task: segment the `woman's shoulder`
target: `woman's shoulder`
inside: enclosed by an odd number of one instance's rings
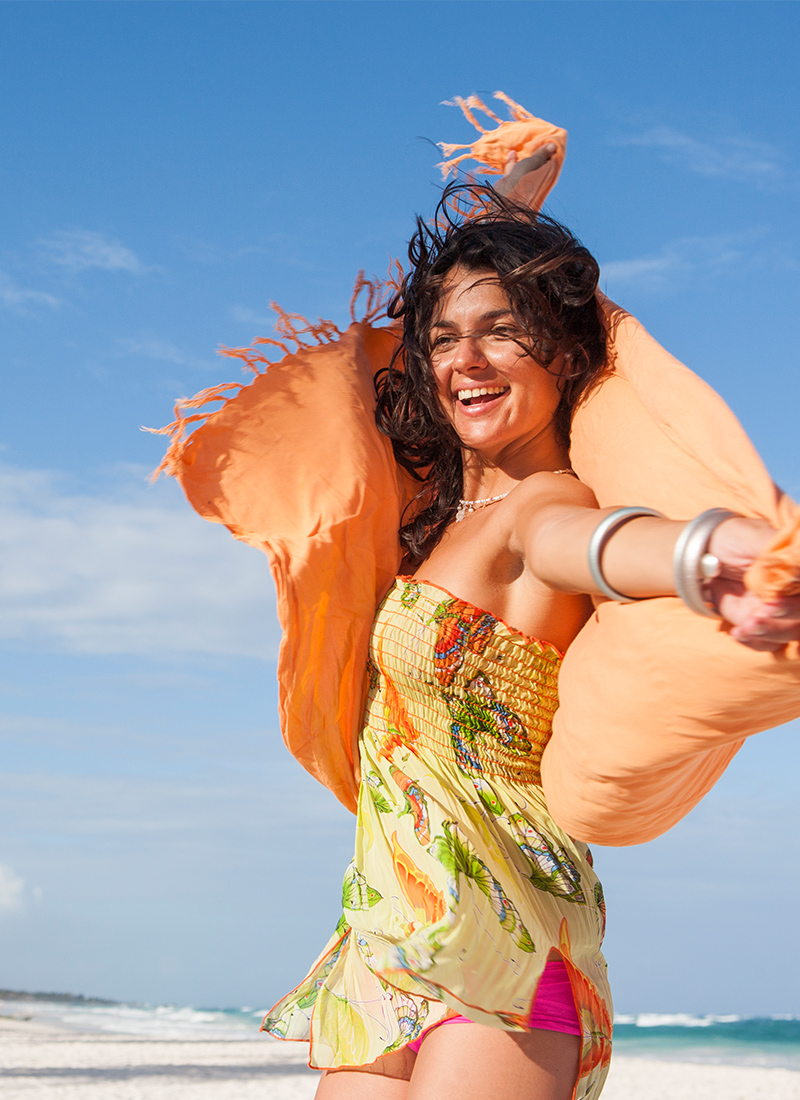
[[[530,504],[559,501],[567,502],[587,507],[597,507],[597,501],[591,489],[582,482],[572,470],[559,470],[555,471],[543,470],[532,473],[520,481],[504,503],[509,506],[509,510]]]

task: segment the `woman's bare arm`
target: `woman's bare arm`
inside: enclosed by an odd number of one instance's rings
[[[590,571],[588,556],[590,538],[603,518],[616,510],[591,507],[591,493],[579,483],[555,477],[543,481],[536,492],[524,494],[517,512],[515,536],[516,547],[535,577],[557,591],[602,595]],[[709,582],[712,598],[726,621],[732,625],[731,635],[737,640],[758,649],[775,649],[800,637],[800,598],[788,599],[767,605],[744,588],[744,573],[776,534],[766,521],[736,517],[723,522],[713,531],[708,550],[719,558],[722,568],[721,576]],[[641,517],[628,521],[612,535],[602,553],[602,572],[612,588],[634,599],[676,594],[673,566],[675,544],[686,523],[652,517]]]

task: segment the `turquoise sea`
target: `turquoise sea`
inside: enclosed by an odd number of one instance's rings
[[[662,1060],[786,1068],[800,1071],[800,1017],[790,1016],[755,1017],[642,1013],[637,1015],[617,1015],[614,1028],[614,1051],[617,1056],[647,1057]]]
[[[615,1021],[614,1051],[617,1057],[637,1057],[675,1061],[786,1068],[800,1072],[800,1016],[756,1017],[642,1013],[635,1015],[619,1015]],[[259,1034],[259,1026],[266,1009],[253,1006],[226,1009],[132,1004],[93,1000],[65,995],[0,993],[0,1016],[35,1020],[78,1031],[128,1034],[156,1038],[272,1041]]]

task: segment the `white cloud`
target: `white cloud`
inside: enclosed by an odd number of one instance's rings
[[[139,259],[134,252],[116,240],[108,238],[99,232],[87,230],[75,230],[73,231],[57,231],[51,238],[40,240],[39,245],[46,253],[52,262],[74,274],[90,269],[100,269],[112,271],[124,271],[134,274],[141,274],[149,270]]]
[[[186,504],[168,508],[162,501],[163,490],[138,488],[125,499],[63,494],[51,474],[0,467],[0,637],[43,648],[88,653],[158,654],[191,652],[259,656],[275,655],[278,639],[272,588],[265,559],[255,551],[235,542],[224,528],[200,521]]]
[[[0,272],[0,304],[7,308],[16,312],[27,313],[30,307],[44,305],[55,309],[61,304],[58,298],[50,294],[33,290],[23,289],[16,285],[7,273]]]
[[[5,865],[0,865],[0,912],[12,912],[21,910],[23,903],[24,880],[15,874],[12,868]]]
[[[602,265],[602,274],[604,279],[619,283],[629,282],[635,280],[654,280],[661,279],[670,274],[674,274],[682,267],[680,255],[666,248],[661,254],[654,256],[622,261],[613,261]]]
[[[722,177],[739,181],[763,184],[774,182],[785,177],[779,151],[767,143],[741,136],[719,137],[701,140],[667,126],[652,127],[640,134],[621,139],[617,144],[650,147],[659,150],[670,163],[701,175]]]
[[[312,830],[319,822],[324,825],[337,816],[350,825],[351,816],[281,749],[281,759],[271,759],[267,770],[263,751],[258,752],[256,764],[248,771],[234,775],[218,767],[193,776],[85,775],[31,770],[25,774],[0,772],[0,794],[4,800],[0,820],[5,829],[16,819],[24,829],[27,844],[32,837],[57,833],[66,847],[78,839],[95,836],[107,841],[136,835],[161,845],[169,834],[193,837],[204,832],[206,845],[213,836],[217,843],[225,843],[225,833],[238,817],[251,829],[250,838],[258,832],[257,825],[270,821],[276,827],[286,820],[302,797],[304,805],[303,823],[295,822],[295,830]],[[10,868],[0,866],[0,910],[2,906],[3,872],[12,886],[12,895],[22,900],[25,884]]]
[[[247,307],[237,306],[233,306],[230,311],[232,318],[238,323],[267,327],[271,330],[274,327],[276,319],[275,315],[269,316],[265,316],[258,312]]]
[[[233,247],[228,243],[216,242],[198,237],[184,237],[178,236],[173,238],[175,245],[192,261],[205,266],[235,263],[245,256],[266,254],[270,250],[262,245],[249,244],[245,246]],[[279,239],[276,235],[270,235],[265,239],[272,241]]]
[[[668,290],[690,277],[695,278],[701,275],[714,275],[738,267],[752,268],[762,254],[755,251],[754,244],[762,235],[757,230],[735,234],[724,234],[706,237],[682,238],[667,244],[656,254],[629,259],[601,263],[601,279],[612,295],[617,287],[635,283],[637,287],[652,290]]]
[[[123,338],[119,341],[123,355],[135,355],[154,360],[171,363],[183,366],[202,367],[207,367],[209,364],[183,352],[170,341],[149,337],[142,337],[138,338]]]

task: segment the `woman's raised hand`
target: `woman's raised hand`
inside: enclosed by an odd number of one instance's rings
[[[502,196],[523,204],[528,203],[537,196],[541,187],[543,174],[548,171],[547,166],[556,151],[556,145],[548,142],[530,156],[518,162],[516,153],[512,150],[507,157],[504,177],[494,185],[494,190]]]

